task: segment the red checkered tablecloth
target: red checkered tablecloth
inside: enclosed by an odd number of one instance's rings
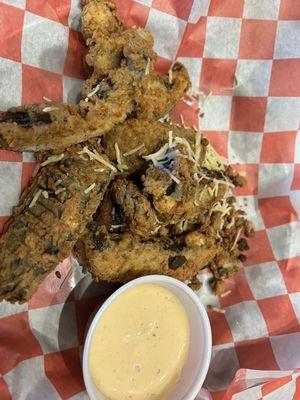
[[[166,70],[175,58],[184,63],[191,75],[194,89],[204,93],[199,100],[202,117],[186,103],[180,102],[174,114],[176,119],[181,112],[187,125],[196,124],[222,155],[226,156],[238,171],[247,174],[248,186],[236,190],[240,205],[246,209],[255,226],[256,236],[250,240],[251,248],[245,266],[236,277],[228,282],[229,295],[216,300],[216,305],[224,309],[225,313],[210,313],[213,335],[213,354],[206,384],[197,399],[233,400],[285,400],[300,400],[300,131],[300,1],[294,0],[117,0],[118,8],[125,25],[136,25],[149,28],[155,38],[155,49],[159,55],[158,70]],[[92,311],[113,288],[90,282],[89,276],[83,275],[78,265],[72,266],[70,259],[57,267],[61,274],[60,280],[53,272],[43,283],[27,305],[11,305],[5,302],[0,303],[0,400],[86,399],[80,361],[86,324]],[[78,0],[0,0],[0,109],[23,103],[41,102],[46,97],[75,103],[84,77],[81,61],[84,46],[80,32],[80,9]],[[0,223],[3,227],[35,167],[34,159],[30,153],[17,153],[0,150]]]

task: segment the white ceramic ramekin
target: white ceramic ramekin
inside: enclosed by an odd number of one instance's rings
[[[197,296],[188,286],[176,279],[159,275],[151,275],[131,281],[120,288],[107,299],[96,314],[89,328],[85,343],[83,355],[83,374],[87,392],[91,400],[107,400],[97,389],[93,383],[89,371],[89,351],[93,334],[96,327],[104,312],[116,298],[127,290],[137,285],[149,283],[162,286],[173,292],[181,302],[185,308],[189,319],[190,329],[190,345],[188,359],[182,371],[181,377],[173,391],[167,396],[166,400],[194,400],[201,388],[207,373],[210,361],[212,345],[211,329],[207,313],[204,307]]]

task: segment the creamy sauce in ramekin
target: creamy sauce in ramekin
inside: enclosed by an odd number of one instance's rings
[[[169,290],[158,285],[150,284],[142,284],[129,289],[117,297],[105,311],[100,319],[93,335],[89,352],[89,369],[94,384],[102,394],[111,400],[154,400],[163,399],[175,387],[187,358],[189,346],[189,322],[185,309],[177,297]]]

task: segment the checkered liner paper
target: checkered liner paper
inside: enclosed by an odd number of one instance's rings
[[[196,399],[300,400],[300,131],[300,0],[117,0],[118,9],[125,24],[147,27],[155,37],[155,49],[159,55],[158,70],[167,70],[175,58],[179,60],[189,69],[194,89],[210,95],[206,100],[200,96],[199,105],[204,115],[200,117],[196,109],[181,101],[173,115],[175,120],[181,113],[187,125],[196,124],[221,154],[227,157],[236,170],[247,175],[248,186],[234,190],[240,202],[254,223],[256,234],[250,241],[251,249],[244,267],[235,278],[227,283],[230,294],[215,301],[226,313],[210,313],[213,336],[213,354],[205,386]],[[111,287],[92,283],[70,259],[57,267],[61,274],[60,280],[53,271],[27,305],[0,304],[0,400],[87,399],[81,372],[81,356],[86,324],[91,313],[110,291]],[[81,62],[84,46],[80,31],[80,8],[78,0],[0,0],[0,109],[4,110],[11,106],[42,101],[44,96],[53,100],[76,102],[84,76]],[[0,222],[3,227],[35,167],[34,156],[0,150]]]

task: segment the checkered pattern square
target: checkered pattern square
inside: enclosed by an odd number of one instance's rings
[[[237,276],[226,281],[226,295],[215,300],[225,313],[209,312],[213,335],[213,355],[205,386],[213,400],[300,399],[300,305],[300,77],[299,73],[300,45],[300,5],[294,0],[116,0],[119,14],[126,26],[136,25],[150,29],[155,39],[155,49],[158,54],[157,70],[164,73],[176,58],[189,70],[194,91],[202,92],[198,103],[191,106],[181,101],[171,115],[179,123],[181,113],[187,125],[197,125],[220,154],[228,158],[236,171],[247,176],[246,187],[234,189],[238,202],[254,224],[255,236],[248,240],[251,250],[246,252],[247,259]],[[114,289],[115,285],[105,285],[93,282],[72,259],[66,259],[46,278],[27,305],[0,304],[0,399],[34,398],[82,400],[86,397],[81,370],[81,355],[88,321],[94,311]],[[84,52],[84,44],[80,31],[80,0],[0,0],[0,111],[19,104],[39,102],[45,97],[53,100],[76,103],[85,77],[81,59]],[[34,157],[29,153],[22,154],[0,150],[0,185],[7,190],[0,191],[0,229],[3,229],[22,190],[26,188],[36,166]]]

